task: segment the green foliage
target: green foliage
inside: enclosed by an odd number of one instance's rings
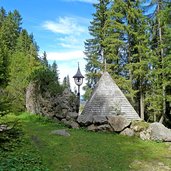
[[[30,170],[37,171],[46,171],[50,170],[46,168],[45,164],[43,164],[39,153],[36,148],[33,147],[28,138],[24,137],[25,136],[21,134],[21,130],[16,130],[14,129],[12,130],[5,135],[8,136],[8,141],[9,143],[1,141],[2,143],[0,147],[0,171],[8,170],[12,170],[23,171],[21,170],[30,171]]]
[[[48,67],[47,55],[45,51],[43,53],[42,62],[45,67]]]
[[[59,72],[58,67],[56,63],[56,61],[54,61],[51,67],[51,70],[55,75],[57,82],[59,82]]]
[[[71,90],[70,83],[70,79],[68,74],[65,78],[64,76],[63,85],[64,87],[69,89],[70,90]]]
[[[0,133],[0,171],[9,170],[15,170],[19,171],[24,170],[28,171],[31,170],[38,171],[36,170],[43,171],[48,171],[48,170],[45,165],[45,164],[42,163],[42,160],[40,154],[36,148],[34,147],[30,141],[29,137],[27,137],[24,133],[22,129],[21,119],[20,117],[16,118],[16,116],[12,114],[0,118],[0,125],[2,124],[6,124],[10,127],[12,125],[13,125],[12,129],[7,130]],[[15,126],[13,124],[19,119],[20,119]],[[26,114],[21,116],[25,119]]]
[[[34,69],[36,67],[40,64],[36,61],[37,53],[36,47],[34,47],[35,43],[32,37],[28,35],[27,30],[22,30],[21,25],[22,18],[17,10],[10,12],[6,13],[6,12],[2,7],[0,10],[0,68],[0,87],[1,91],[0,102],[0,109],[1,113],[7,110],[13,110],[20,111],[25,110],[25,90],[28,84],[28,80],[27,79],[29,75]],[[7,104],[12,103],[9,105]]]
[[[171,38],[170,32],[171,30],[170,23],[171,11],[171,7],[170,9],[171,2],[168,2],[160,0],[156,0],[151,2],[150,6],[151,5],[153,8],[155,3],[155,10],[152,12],[153,16],[151,20],[151,45],[152,55],[150,59],[151,70],[149,74],[149,78],[150,84],[149,91],[147,96],[147,100],[149,105],[147,110],[152,113],[152,116],[149,116],[150,119],[153,120],[153,118],[158,120],[162,117],[169,119],[171,119],[166,117],[169,116],[169,110],[166,109],[166,103],[170,103],[170,100],[168,99],[171,95],[167,89],[167,87],[170,83],[171,78],[170,80],[171,69],[170,71],[171,63],[171,50],[170,46]]]
[[[0,31],[1,29],[0,36],[0,89],[3,93],[3,96],[1,92],[0,101],[0,113],[5,115],[5,111],[9,110],[14,112],[18,112],[25,111],[25,95],[27,87],[31,81],[36,81],[39,83],[40,87],[42,93],[49,91],[53,95],[59,94],[63,92],[64,87],[59,85],[59,77],[58,68],[55,60],[51,67],[48,64],[46,52],[43,53],[43,58],[41,59],[38,58],[38,47],[34,39],[33,34],[29,35],[26,29],[22,29],[21,24],[22,19],[19,13],[15,10],[6,14],[6,11],[1,7],[0,14]]]
[[[170,116],[169,112],[170,108],[165,105],[170,103],[171,95],[169,85],[170,85],[171,65],[171,33],[170,21],[171,15],[171,2],[169,1],[156,0],[145,3],[139,0],[135,1],[122,1],[118,0],[112,1],[107,1],[103,0],[94,5],[96,11],[93,15],[93,19],[89,28],[89,32],[92,38],[85,41],[85,53],[87,62],[86,69],[87,83],[84,88],[86,92],[85,95],[86,99],[91,94],[91,90],[98,80],[101,74],[100,73],[104,71],[104,58],[106,61],[106,69],[110,74],[128,98],[142,118],[142,119],[158,121],[160,120],[161,116]]]
[[[32,73],[32,74],[30,78],[30,81],[35,81],[39,83],[37,84],[41,86],[40,87],[41,93],[48,91],[52,94],[50,95],[61,94],[63,92],[64,88],[64,87],[60,85],[56,77],[56,73],[52,71],[48,68],[41,68],[37,70],[34,70],[36,71]]]
[[[86,76],[88,81],[87,81],[85,89],[87,90],[85,91],[89,91],[90,88],[94,88],[94,87],[98,80],[100,76],[99,71],[105,70],[104,69],[104,57],[106,52],[104,50],[103,39],[104,41],[104,26],[105,22],[107,19],[106,11],[107,11],[109,3],[109,0],[102,0],[95,4],[94,5],[96,11],[93,15],[93,21],[91,21],[91,24],[89,28],[89,32],[92,37],[91,39],[86,40],[85,45],[85,53],[86,57],[85,60],[87,61],[86,68]]]

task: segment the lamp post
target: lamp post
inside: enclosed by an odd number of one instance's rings
[[[79,66],[79,62],[78,64],[78,68],[77,73],[73,76],[75,84],[78,86],[77,101],[76,108],[76,112],[79,113],[80,101],[80,86],[82,85],[84,76],[81,74]]]

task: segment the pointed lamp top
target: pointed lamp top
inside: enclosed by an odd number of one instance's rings
[[[84,76],[81,74],[79,66],[79,62],[78,64],[78,68],[77,72],[73,77],[76,85],[80,86],[81,84],[82,86]]]

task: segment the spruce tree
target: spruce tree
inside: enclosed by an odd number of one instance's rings
[[[32,35],[29,35],[27,31],[24,28],[20,33],[18,39],[16,40],[16,44],[15,49],[10,57],[9,70],[8,68],[9,74],[9,78],[8,85],[6,89],[9,95],[8,96],[11,103],[10,107],[12,111],[24,111],[25,109],[25,92],[27,87],[29,83],[29,78],[34,71],[39,69],[41,67],[41,63],[40,62],[37,58],[37,47],[35,47],[34,39],[33,39]]]
[[[133,96],[133,92],[131,87],[131,83],[128,79],[129,75],[128,71],[125,67],[128,62],[127,47],[126,43],[127,33],[125,27],[126,29],[126,13],[127,11],[125,2],[123,1],[115,0],[111,5],[107,13],[107,19],[105,23],[104,31],[105,35],[103,43],[104,45],[106,54],[105,55],[107,65],[107,69],[108,71],[112,76],[122,90],[126,92],[127,96],[131,98]]]
[[[43,53],[42,62],[45,67],[48,67],[48,64],[47,55],[45,51]]]
[[[143,15],[143,11],[141,10],[140,1],[125,1],[115,0],[111,5],[110,10],[106,13],[108,14],[108,18],[105,24],[105,37],[104,41],[106,54],[107,67],[114,79],[120,87],[123,90],[130,101],[141,115],[142,119],[144,119],[144,110],[145,106],[144,101],[145,96],[147,79],[149,50],[148,47],[149,37],[147,29],[148,29],[147,24],[147,18]]]
[[[87,61],[86,68],[86,74],[87,80],[86,87],[84,87],[85,90],[87,95],[84,96],[86,97],[90,96],[91,90],[94,86],[98,80],[101,74],[99,72],[104,70],[104,58],[105,54],[103,45],[104,35],[104,30],[103,32],[105,22],[107,19],[106,11],[108,10],[109,0],[98,0],[100,1],[96,4],[94,4],[96,11],[93,15],[93,19],[90,23],[89,32],[92,38],[85,41],[85,53],[86,57],[85,60]]]
[[[51,67],[52,72],[55,74],[56,80],[59,84],[59,75],[58,64],[57,66],[56,61],[54,61]]]
[[[149,42],[148,23],[148,19],[143,15],[143,11],[142,11],[140,1],[136,0],[137,1],[127,1],[126,5],[127,13],[126,18],[127,22],[126,26],[127,44],[126,42],[127,52],[127,58],[128,64],[125,66],[128,68],[129,72],[129,80],[130,80],[132,84],[132,88],[136,93],[134,97],[134,101],[136,106],[136,108],[142,119],[146,118],[145,117],[145,105],[146,107],[145,101],[145,97],[147,90],[149,66],[148,66],[150,54],[149,47]]]
[[[168,93],[168,89],[170,89],[168,85],[170,81],[170,75],[169,77],[170,71],[170,40],[171,42],[170,35],[170,21],[171,10],[170,5],[171,7],[171,3],[170,1],[158,0],[154,0],[156,1],[151,1],[150,7],[149,5],[148,8],[153,7],[154,9],[150,16],[152,16],[151,21],[151,28],[152,26],[151,35],[151,47],[153,55],[151,59],[151,71],[150,78],[151,86],[151,90],[148,95],[148,100],[150,103],[148,110],[153,114],[153,120],[163,122],[164,119],[166,119],[166,103],[170,101],[169,99],[170,95]]]
[[[70,90],[71,90],[70,83],[69,75],[66,75],[68,76],[64,77],[63,81],[63,85],[64,87],[69,89]]]

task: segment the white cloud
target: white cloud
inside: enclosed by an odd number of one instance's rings
[[[80,36],[77,36],[72,35],[68,36],[64,36],[58,39],[59,43],[58,41],[58,45],[59,45],[65,48],[76,49],[82,49],[82,48],[84,45],[85,38],[84,38]]]
[[[68,17],[58,17],[60,18],[56,21],[46,21],[43,23],[43,27],[47,30],[49,30],[55,33],[63,34],[68,35],[72,34],[77,35],[81,34],[85,32],[86,32],[86,28],[80,25],[79,25],[78,21],[74,18]]]
[[[47,59],[50,60],[63,61],[74,60],[79,59],[83,59],[85,56],[83,52],[84,51],[78,50],[74,51],[62,52],[47,52]]]
[[[43,28],[52,32],[56,34],[56,36],[55,40],[57,43],[56,45],[59,47],[73,49],[83,49],[84,43],[84,42],[89,36],[88,29],[89,21],[87,18],[77,17],[68,17],[64,16],[66,17],[59,17],[57,21],[46,21],[42,24]]]

